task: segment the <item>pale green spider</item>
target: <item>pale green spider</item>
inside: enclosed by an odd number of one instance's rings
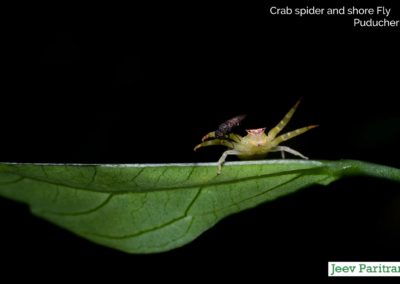
[[[305,127],[277,136],[281,130],[285,127],[290,120],[298,106],[301,100],[301,98],[289,111],[279,123],[266,134],[265,133],[266,128],[250,129],[245,131],[249,134],[243,137],[234,133],[230,133],[230,130],[240,122],[245,116],[239,116],[229,120],[221,125],[217,131],[210,132],[202,138],[203,142],[197,145],[194,149],[195,152],[198,148],[216,145],[222,145],[230,148],[224,152],[218,161],[217,174],[221,173],[223,163],[228,155],[237,155],[241,160],[262,159],[270,152],[281,152],[283,158],[285,152],[298,156],[304,159],[309,159],[297,151],[286,146],[277,146],[281,143],[318,126],[319,125],[312,125]],[[212,140],[205,141],[205,140],[210,139]]]

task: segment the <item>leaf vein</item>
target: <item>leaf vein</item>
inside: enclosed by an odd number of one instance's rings
[[[47,211],[43,211],[43,213],[48,214],[64,216],[80,216],[89,214],[99,210],[104,207],[110,202],[114,195],[112,194],[108,194],[107,198],[98,205],[92,208],[88,209],[84,211],[72,212],[61,212]]]
[[[150,233],[154,231],[162,229],[179,221],[185,218],[187,216],[180,216],[169,221],[153,227],[148,229],[143,230],[136,233],[126,235],[118,236],[114,236],[106,235],[90,232],[86,232],[85,234],[104,238],[120,240],[123,239],[134,238],[138,237],[147,233]]]
[[[0,183],[0,185],[8,185],[15,184],[19,182],[20,182],[26,178],[22,176],[16,176],[18,177],[14,180]]]

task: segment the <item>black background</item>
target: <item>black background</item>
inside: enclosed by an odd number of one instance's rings
[[[287,130],[318,123],[320,127],[286,143],[313,159],[332,160],[345,158],[362,160],[400,167],[400,113],[397,101],[400,59],[399,28],[354,28],[350,16],[311,16],[300,18],[293,16],[272,16],[267,12],[272,5],[298,7],[317,5],[323,7],[318,1],[305,1],[295,4],[279,1],[237,1],[179,2],[148,2],[144,5],[76,7],[33,7],[20,12],[9,22],[3,68],[5,72],[0,116],[2,121],[1,160],[15,162],[138,163],[217,161],[223,149],[216,147],[193,152],[193,148],[203,135],[228,118],[245,112],[248,116],[239,132],[246,128],[273,127],[300,97],[304,98]],[[400,260],[400,202],[399,185],[388,181],[355,177],[336,182],[328,187],[314,186],[292,195],[227,218],[185,247],[156,255],[129,255],[90,243],[31,215],[27,206],[0,199],[2,258],[7,259],[6,269],[33,267],[38,271],[51,271],[66,275],[85,271],[90,276],[139,277],[155,278],[161,274],[167,279],[182,277],[182,271],[191,271],[194,275],[207,277],[215,272],[224,277],[261,277],[266,281],[273,278],[290,276],[326,279],[328,261]],[[383,1],[393,9],[392,19],[400,19],[400,12],[393,2]],[[364,3],[356,7],[375,7],[377,3]]]

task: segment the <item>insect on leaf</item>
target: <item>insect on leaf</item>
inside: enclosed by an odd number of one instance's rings
[[[235,162],[227,163],[222,174],[216,176],[215,163],[195,164],[78,165],[36,164],[0,164],[0,196],[26,203],[30,206],[32,213],[91,241],[129,253],[150,253],[166,251],[189,243],[224,217],[275,199],[313,184],[327,185],[344,174],[364,174],[382,177],[400,181],[400,170],[356,161],[327,162],[292,160],[267,160],[269,161]]]

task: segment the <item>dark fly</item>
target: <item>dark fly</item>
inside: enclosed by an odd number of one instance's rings
[[[246,116],[247,115],[240,115],[230,119],[219,125],[218,129],[215,132],[215,137],[219,138],[223,137],[228,134],[231,133],[233,128],[237,127],[240,123]]]

